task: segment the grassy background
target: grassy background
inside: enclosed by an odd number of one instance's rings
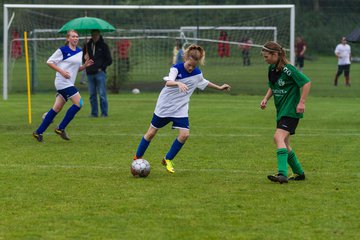
[[[206,65],[201,67],[205,78],[217,83],[229,83],[232,87],[231,94],[262,95],[266,87],[267,71],[267,66],[258,52],[258,49],[254,49],[252,53],[252,65],[249,67],[242,66],[242,61],[240,55],[235,55],[229,58],[206,57]],[[344,83],[344,76],[339,76],[339,85],[337,89],[333,85],[334,76],[337,70],[337,61],[335,57],[320,57],[313,60],[305,60],[304,73],[309,76],[313,83],[311,92],[312,96],[331,97],[360,97],[360,84],[358,84],[360,77],[360,63],[352,63],[350,75],[353,85],[345,90]],[[120,89],[121,93],[130,92],[132,88],[136,87],[143,91],[159,93],[163,85],[162,78],[168,73],[170,65],[168,64],[169,58],[164,57],[160,57],[153,60],[143,59],[135,63],[136,60],[132,59],[132,67],[127,79]],[[53,91],[54,87],[54,71],[45,64],[46,59],[37,63],[37,74],[38,78],[35,84],[35,93]],[[9,92],[14,93],[22,92],[26,94],[25,65],[22,59],[11,64],[12,68],[9,85]],[[108,81],[113,80],[116,63],[108,68]],[[87,91],[87,85],[78,85],[79,89],[83,91]],[[78,74],[78,83],[81,76],[81,74]],[[2,88],[2,80],[0,86]]]
[[[161,130],[151,144],[145,156],[152,166],[150,176],[144,179],[134,178],[130,173],[130,163],[142,135],[147,130],[158,94],[142,94],[138,95],[122,94],[109,96],[109,118],[89,118],[90,107],[86,105],[69,126],[67,131],[72,140],[66,143],[52,132],[66,111],[61,112],[44,135],[45,144],[40,144],[31,138],[31,133],[40,123],[41,115],[53,105],[54,97],[52,93],[33,95],[33,125],[27,124],[26,107],[26,97],[22,94],[11,94],[8,101],[1,102],[0,139],[1,152],[0,169],[0,239],[290,239],[356,239],[359,235],[360,164],[357,158],[360,141],[359,112],[359,98],[309,96],[305,118],[301,121],[296,134],[292,139],[292,144],[305,169],[307,180],[282,185],[269,182],[265,176],[276,171],[275,146],[272,139],[275,128],[275,111],[272,103],[265,112],[259,109],[260,96],[217,94],[194,94],[190,106],[191,137],[175,160],[176,173],[170,176],[159,163],[178,133],[167,127]],[[88,102],[86,91],[82,91],[83,98]],[[341,91],[351,90],[339,85]]]

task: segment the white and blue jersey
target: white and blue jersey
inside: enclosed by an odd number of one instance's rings
[[[56,90],[59,90],[74,86],[75,81],[80,67],[82,63],[82,59],[83,53],[80,48],[76,47],[76,50],[72,50],[68,45],[61,47],[54,52],[52,56],[47,60],[47,63],[54,63],[60,68],[70,73],[70,78],[68,79],[64,78],[59,72],[56,72],[55,83]]]
[[[170,71],[168,76],[164,77],[164,80],[167,81],[172,80],[181,82],[187,85],[188,89],[186,92],[181,92],[178,87],[173,87],[165,86],[162,90],[159,95],[154,113],[158,116],[163,118],[167,117],[171,117],[178,118],[188,117],[189,104],[190,98],[196,88],[203,90],[206,88],[209,82],[208,80],[204,79],[202,72],[199,68],[195,68],[191,73],[187,72],[184,66],[184,63],[180,63],[171,67]]]

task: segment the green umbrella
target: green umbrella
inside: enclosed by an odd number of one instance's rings
[[[70,21],[63,25],[61,29],[60,28],[59,33],[65,33],[70,30],[75,30],[79,32],[80,33],[87,33],[95,29],[99,30],[102,32],[110,32],[115,31],[115,28],[111,24],[104,20],[98,18],[88,17],[80,17],[82,18],[77,18]]]

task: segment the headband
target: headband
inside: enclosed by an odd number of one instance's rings
[[[262,49],[270,52],[276,52],[280,53],[280,51],[275,49],[268,48],[264,46],[263,45]]]

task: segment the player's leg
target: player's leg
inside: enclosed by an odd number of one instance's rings
[[[151,125],[145,134],[142,138],[138,146],[136,154],[134,157],[134,160],[141,158],[142,158],[145,153],[147,149],[150,144],[151,141],[155,136],[158,130],[158,129]]]
[[[73,104],[67,111],[63,119],[56,129],[55,128],[55,133],[65,140],[70,140],[65,131],[65,129],[81,108],[83,104],[82,98],[81,97],[78,91],[75,87],[71,87],[66,90],[69,97]]]
[[[168,172],[173,173],[175,172],[174,166],[172,161],[181,149],[185,143],[189,136],[189,129],[179,129],[179,134],[177,138],[174,141],[170,149],[163,160],[162,159],[162,163],[166,168]]]
[[[274,136],[274,140],[277,147],[277,154],[278,170],[278,174],[280,174],[286,177],[287,177],[288,172],[287,169],[287,162],[288,154],[287,147],[285,141],[285,140],[289,135],[290,133],[287,131],[279,128],[277,129],[276,130]]]
[[[98,73],[96,78],[99,94],[100,104],[101,116],[103,117],[107,117],[108,115],[108,103],[106,91],[106,73],[102,71]]]
[[[162,161],[162,163],[166,168],[168,172],[173,173],[175,172],[172,161],[179,152],[185,143],[188,138],[190,134],[189,125],[189,121],[187,117],[183,117],[185,118],[170,118],[173,122],[173,126],[171,127],[179,129],[179,133],[177,137],[170,148],[165,157]]]
[[[167,160],[173,160],[177,154],[181,149],[183,145],[184,145],[190,134],[189,129],[179,129],[179,134],[177,138],[174,141],[170,149],[166,155],[165,158]]]
[[[66,102],[64,98],[60,95],[62,94],[57,94],[54,105],[53,106],[47,113],[45,117],[40,125],[37,130],[33,132],[33,136],[37,141],[42,142],[43,142],[43,132],[45,132],[48,127],[53,121],[53,120],[56,116],[58,112],[60,112]]]
[[[274,135],[274,141],[277,147],[277,155],[278,169],[278,173],[274,175],[268,175],[268,179],[275,182],[285,183],[288,182],[288,177],[287,179],[288,171],[287,165],[288,157],[288,150],[291,150],[289,139],[289,136],[294,134],[299,121],[300,120],[296,118],[286,117],[282,117],[277,123],[277,128]]]
[[[89,99],[91,107],[91,114],[90,116],[94,117],[98,117],[98,109],[97,92],[97,87],[96,78],[96,74],[90,74],[92,75],[87,75],[88,79],[89,98]]]
[[[338,65],[338,69],[336,75],[335,74],[334,85],[337,86],[338,84],[338,78],[342,73],[343,70],[341,65]]]
[[[290,136],[289,136],[285,139],[285,143],[287,147],[288,155],[287,161],[292,170],[293,174],[287,179],[291,180],[305,180],[305,175],[302,167],[295,153],[291,147],[290,144]]]
[[[302,72],[303,72],[304,64],[304,57],[302,57],[304,56],[300,57],[299,62],[299,71]]]
[[[153,118],[152,118],[150,126],[146,133],[142,138],[138,146],[138,147],[135,157],[134,155],[134,160],[139,159],[137,158],[142,158],[149,145],[151,141],[155,136],[158,130],[166,125],[170,122],[170,119],[168,118],[163,118],[159,117],[155,114],[153,114]]]
[[[344,69],[345,80],[346,82],[346,86],[350,86],[349,87],[351,86],[350,79],[350,65],[347,65]]]

